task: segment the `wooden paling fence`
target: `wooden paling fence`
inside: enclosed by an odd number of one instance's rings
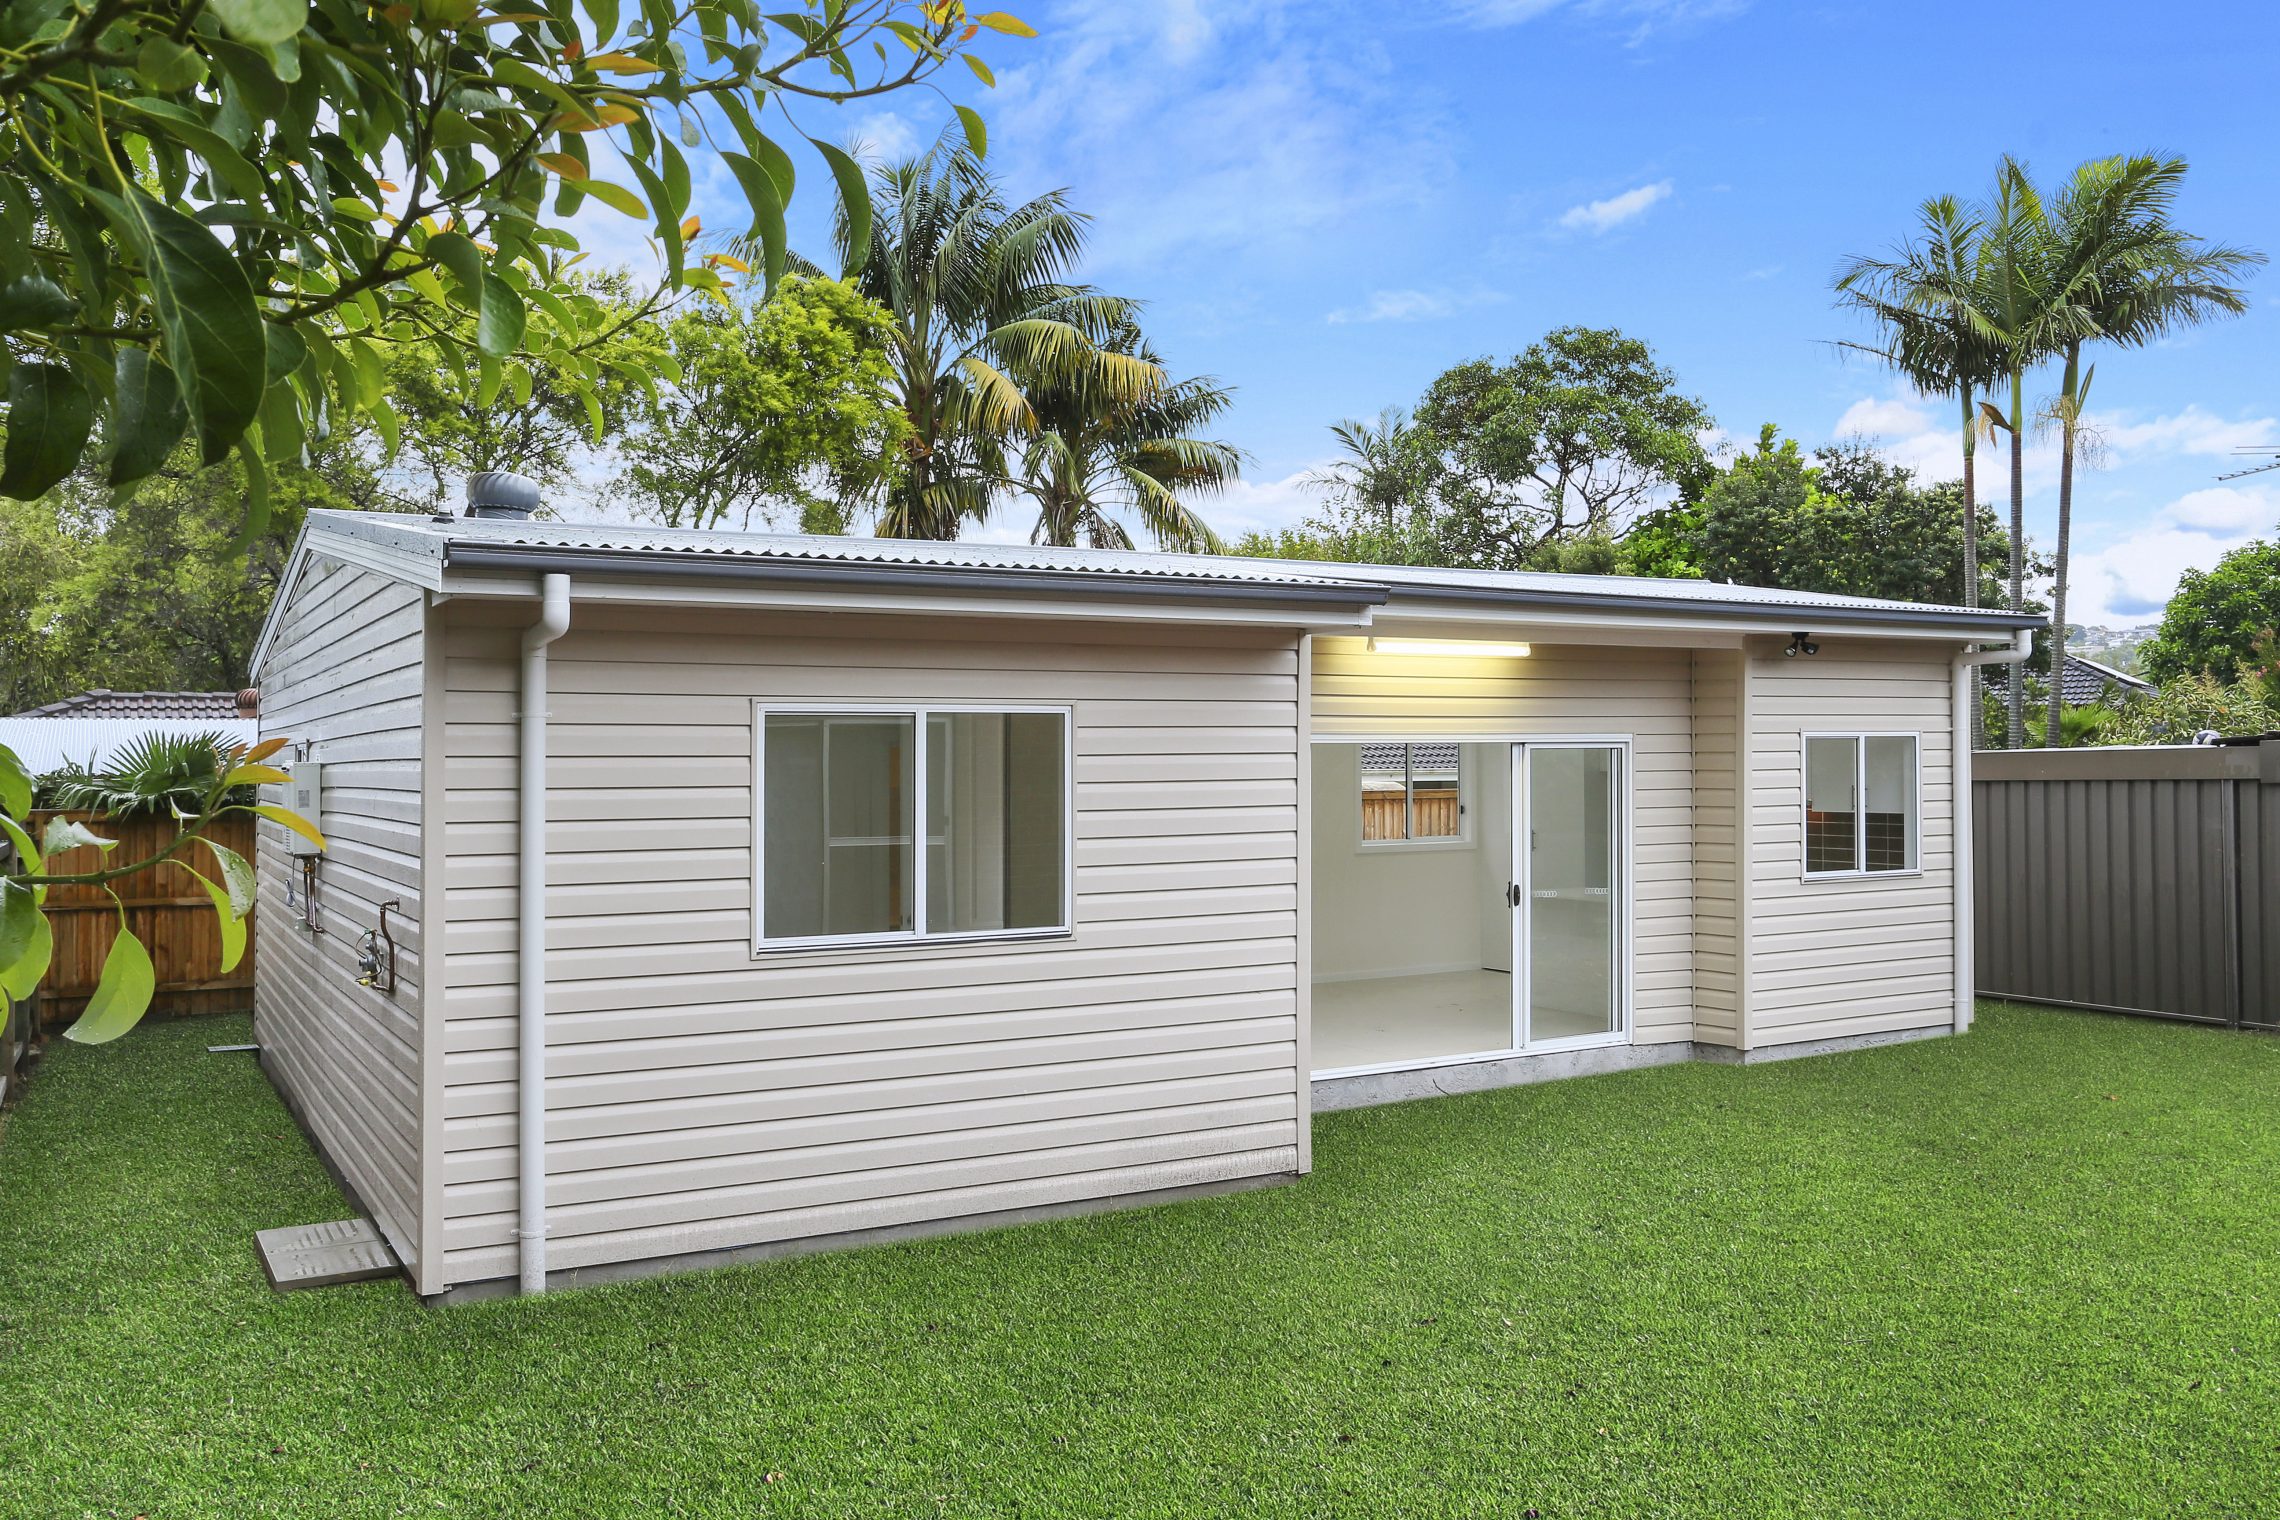
[[[50,972],[37,997],[40,1025],[52,1029],[78,1016],[92,993],[117,932],[122,903],[128,925],[150,950],[157,979],[153,1014],[191,1014],[242,1010],[252,1005],[257,932],[250,920],[246,954],[228,975],[220,971],[221,945],[214,907],[203,887],[187,870],[170,860],[108,883],[119,903],[100,885],[51,886],[45,905],[55,939]],[[123,862],[147,857],[172,842],[178,829],[170,815],[120,820],[74,812],[62,815],[82,821],[97,833],[120,842],[109,858]],[[206,833],[217,843],[251,859],[254,847],[253,819],[240,813],[218,820]],[[100,869],[104,855],[85,845],[49,861],[50,872],[64,874]],[[219,880],[211,854],[195,843],[180,853],[204,875]],[[30,831],[38,839],[50,814],[36,813]]]
[[[1452,789],[1419,789],[1414,795],[1414,828],[1409,836],[1404,835],[1405,811],[1403,794],[1399,791],[1364,793],[1362,804],[1362,840],[1367,841],[1397,840],[1407,837],[1422,839],[1455,838],[1463,834],[1459,791]]]

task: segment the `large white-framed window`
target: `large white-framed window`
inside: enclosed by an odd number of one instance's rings
[[[1805,733],[1804,737],[1803,875],[1808,880],[1906,875],[1921,871],[1921,736],[1913,732]]]
[[[760,951],[1066,935],[1073,924],[1073,715],[1070,707],[991,704],[760,703],[754,709],[754,948]]]
[[[1364,741],[1359,746],[1358,780],[1359,838],[1363,850],[1463,846],[1472,840],[1470,797],[1462,744],[1448,741]]]

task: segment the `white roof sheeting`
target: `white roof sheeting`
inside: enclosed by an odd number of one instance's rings
[[[154,733],[189,736],[219,733],[232,743],[251,745],[258,740],[258,722],[242,719],[58,718],[0,717],[0,742],[14,752],[29,773],[37,778],[73,766],[99,770],[107,768],[123,748],[142,735]]]

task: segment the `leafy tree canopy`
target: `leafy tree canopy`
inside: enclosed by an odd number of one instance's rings
[[[675,317],[666,332],[681,379],[659,389],[641,410],[641,425],[624,444],[624,491],[637,508],[667,525],[710,528],[729,522],[748,528],[756,510],[768,522],[789,506],[803,527],[837,530],[839,497],[885,486],[899,468],[909,425],[891,390],[892,321],[888,314],[842,280],[792,275],[764,303],[700,307]]]
[[[1434,381],[1417,409],[1415,432],[1434,465],[1434,487],[1445,519],[1440,535],[1460,562],[1506,568],[1528,565],[1537,545],[1576,538],[1617,536],[1631,514],[1667,489],[1695,487],[1711,467],[1702,439],[1715,425],[1702,403],[1677,391],[1674,375],[1655,361],[1648,345],[1612,329],[1565,327],[1552,332],[1506,365],[1480,359],[1452,368]]]
[[[1702,488],[1698,499],[1649,524],[1677,535],[1704,576],[1729,583],[1959,605],[1964,599],[1963,498],[1956,483],[1919,487],[1911,474],[1858,441],[1825,446],[1809,458],[1770,424],[1763,428],[1755,450],[1738,456]],[[1981,511],[1978,535],[1996,561],[2008,554],[2007,540],[1990,512]]]
[[[387,354],[398,343],[439,344],[491,389],[550,362],[574,392],[601,387],[606,366],[588,345],[596,316],[576,303],[576,238],[541,219],[594,201],[653,227],[672,287],[722,293],[739,257],[691,258],[690,185],[708,159],[731,172],[753,213],[748,237],[771,284],[786,265],[784,209],[794,190],[794,162],[774,136],[800,132],[785,103],[870,97],[918,83],[959,57],[986,83],[990,70],[970,48],[983,31],[1029,36],[1029,27],[1002,11],[970,15],[962,0],[806,0],[765,17],[749,0],[556,0],[529,10],[486,11],[474,0],[23,0],[0,13],[0,325],[13,361],[0,495],[37,497],[93,455],[113,487],[151,475],[188,435],[206,466],[237,452],[244,461],[250,537],[262,531],[270,469],[298,462],[309,438],[352,431],[361,412],[388,430]],[[871,210],[860,167],[841,149],[810,138],[832,171],[847,224],[867,230]],[[958,107],[968,138],[981,145],[981,118]]]
[[[2187,674],[2207,674],[2224,683],[2256,663],[2253,657],[2258,640],[2280,625],[2280,543],[2255,540],[2225,554],[2214,568],[2186,570],[2162,617],[2157,635],[2141,649],[2146,676],[2163,686]]]

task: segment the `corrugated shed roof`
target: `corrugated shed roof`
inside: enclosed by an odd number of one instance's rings
[[[42,776],[72,766],[101,770],[110,764],[122,748],[141,736],[152,733],[189,736],[218,733],[234,744],[252,744],[259,738],[257,721],[241,719],[164,719],[121,717],[56,717],[14,716],[0,719],[0,743],[10,748],[33,776]]]
[[[98,688],[10,715],[24,718],[41,717],[188,719],[237,720],[236,692],[168,691],[121,691]]]
[[[1623,616],[1716,616],[1817,625],[1929,624],[1977,634],[2034,623],[2032,615],[1698,581],[1360,564],[1003,544],[798,535],[551,522],[316,511],[308,517],[311,538],[364,546],[369,563],[440,590],[447,570],[565,570],[575,574],[620,573],[635,577],[683,574],[765,580],[773,575],[858,580],[869,574],[902,582],[941,571],[940,589],[956,592],[962,572],[978,590],[987,578],[1067,578],[1073,590],[1156,587],[1174,594],[1192,588],[1198,596],[1240,596],[1246,584],[1274,600],[1352,601],[1357,608],[1379,603],[1458,611],[1472,604]]]

